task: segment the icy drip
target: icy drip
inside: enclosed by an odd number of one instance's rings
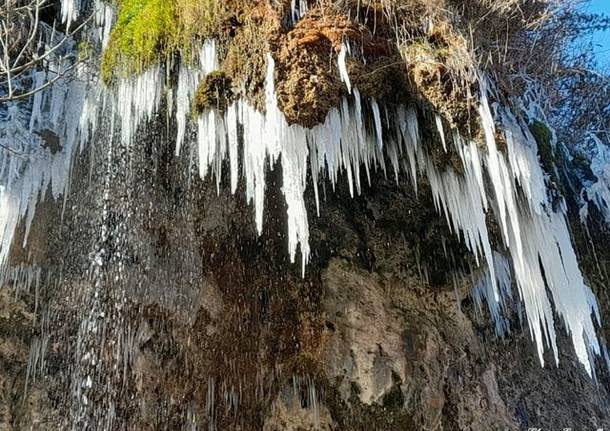
[[[496,298],[496,293],[489,269],[485,270],[476,282],[472,290],[472,296],[475,308],[480,317],[483,313],[483,302],[487,303],[487,308],[494,324],[495,336],[502,337],[510,333],[510,324],[507,318],[508,312],[507,302],[511,297],[512,278],[510,261],[500,253],[493,251],[493,263],[496,274],[496,285],[499,291],[499,299]]]
[[[338,67],[341,79],[345,84],[347,88],[349,93],[351,94],[352,88],[351,83],[347,69],[346,62],[347,51],[347,47],[345,43],[341,44],[341,49],[338,56]]]
[[[229,107],[224,115],[211,110],[198,117],[198,154],[200,176],[204,178],[209,174],[214,175],[218,187],[221,174],[222,162],[228,155],[231,169],[231,190],[235,191],[237,183],[238,123],[243,128],[243,174],[245,179],[247,199],[254,203],[257,231],[262,232],[265,188],[265,174],[268,167],[281,158],[283,173],[283,191],[288,209],[288,242],[291,261],[295,261],[297,248],[301,248],[303,270],[309,254],[307,213],[303,196],[305,191],[308,159],[310,164],[317,204],[319,209],[318,177],[326,171],[334,188],[340,171],[345,169],[351,194],[361,191],[361,166],[370,184],[370,169],[379,166],[385,171],[385,161],[383,155],[383,136],[380,108],[374,99],[368,100],[368,106],[374,117],[375,131],[369,131],[365,126],[362,97],[355,88],[353,102],[344,99],[339,108],[332,108],[325,123],[310,129],[288,124],[283,114],[278,108],[273,79],[274,61],[269,55],[267,63],[265,116],[244,102],[239,100]],[[395,155],[392,162],[398,178],[398,155],[402,152],[391,144],[387,150]],[[417,127],[411,126],[403,133],[412,135]],[[414,119],[416,115],[410,114],[409,118]]]
[[[183,142],[186,131],[187,120],[190,116],[192,99],[199,83],[205,76],[218,68],[218,62],[216,54],[216,45],[214,40],[207,40],[204,43],[199,54],[198,65],[193,66],[187,63],[180,64],[176,95],[176,115],[177,127],[176,150],[176,155],[180,154],[181,147]]]
[[[437,206],[441,208],[454,232],[462,234],[467,245],[477,258],[481,253],[485,256],[490,274],[489,279],[496,301],[500,301],[495,266],[485,218],[490,204],[501,231],[505,246],[511,257],[516,283],[526,311],[531,335],[537,346],[540,361],[543,365],[544,344],[551,346],[558,364],[558,356],[552,306],[545,287],[546,280],[558,315],[562,317],[572,338],[576,354],[588,373],[592,373],[590,353],[599,354],[600,350],[591,315],[599,316],[594,297],[585,283],[574,252],[563,212],[555,213],[547,202],[543,173],[537,161],[533,139],[509,111],[498,108],[497,115],[502,123],[507,143],[508,159],[496,148],[494,122],[484,91],[479,115],[485,131],[487,149],[482,155],[475,143],[461,143],[458,136],[455,140],[466,171],[459,176],[451,170],[440,173],[424,152],[420,153],[419,167],[428,177]],[[489,201],[484,189],[488,182],[495,198]],[[523,185],[525,199],[521,199],[515,181]]]
[[[138,76],[123,79],[119,82],[117,94],[116,106],[117,112],[121,122],[121,139],[124,144],[131,144],[136,135],[137,127],[144,121],[150,121],[158,109],[161,99],[162,93],[164,86],[164,71],[162,67],[157,64]]]
[[[113,8],[110,4],[106,3],[102,0],[95,0],[95,4],[94,8],[95,12],[95,22],[97,30],[97,37],[101,44],[101,48],[104,49],[107,47],[115,17],[115,13]]]
[[[541,214],[543,210],[543,206],[547,201],[547,194],[545,182],[545,175],[538,161],[536,142],[534,137],[530,133],[529,128],[520,123],[510,111],[497,106],[496,113],[501,123],[507,146],[508,158],[509,163],[513,176],[521,188],[526,197],[530,207],[537,214]]]
[[[19,202],[7,191],[5,187],[0,187],[0,251],[0,259],[3,263],[6,261],[18,220],[19,220]]]
[[[507,139],[510,164],[506,163],[505,157],[496,149],[492,118],[485,91],[482,92],[481,121],[485,129],[487,147],[486,170],[491,180],[495,196],[493,209],[502,230],[505,244],[512,258],[516,281],[527,315],[530,332],[537,345],[540,360],[543,364],[544,341],[553,348],[556,364],[559,360],[553,318],[553,310],[545,288],[545,279],[551,293],[555,310],[564,321],[570,333],[577,356],[591,376],[592,369],[590,353],[600,354],[600,347],[595,332],[592,314],[600,321],[597,305],[591,291],[585,283],[574,251],[565,218],[565,209],[558,213],[551,209],[544,192],[541,167],[535,161],[533,141],[528,144],[519,140],[528,137],[525,133],[516,133],[519,129],[526,130],[525,125],[518,124],[513,116],[507,114],[505,110],[498,108]],[[513,180],[522,182],[530,178],[529,185],[525,186],[525,194],[528,199],[517,205],[518,193]]]
[[[24,389],[24,394],[28,394],[28,389],[32,383],[34,383],[38,377],[44,375],[46,364],[46,354],[48,349],[50,338],[50,314],[48,308],[44,307],[42,313],[39,313],[39,303],[41,288],[43,288],[42,275],[42,268],[35,266],[28,266],[23,264],[19,266],[7,268],[2,275],[0,285],[4,287],[10,286],[16,296],[26,293],[33,294],[35,300],[33,313],[40,330],[31,340],[26,373],[26,379]]]
[[[291,19],[293,24],[297,23],[306,13],[308,9],[307,0],[291,0]]]
[[[479,266],[481,262],[481,257],[485,257],[491,276],[491,281],[495,294],[495,299],[499,299],[493,260],[492,250],[486,223],[487,203],[481,165],[480,154],[476,143],[471,142],[461,148],[460,155],[464,165],[464,175],[459,175],[451,169],[440,172],[429,157],[421,152],[419,164],[420,169],[428,178],[437,210],[445,214],[449,227],[457,236],[461,236],[468,249],[472,252]]]
[[[78,18],[80,11],[81,4],[81,0],[61,0],[61,9],[62,23],[66,24],[69,29],[71,25]]]

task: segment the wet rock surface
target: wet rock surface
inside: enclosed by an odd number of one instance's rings
[[[213,185],[189,178],[186,159],[176,159],[167,143],[173,132],[160,129],[140,136],[147,144],[134,154],[128,187],[138,183],[139,194],[129,209],[119,206],[124,188],[116,191],[118,209],[129,215],[130,230],[120,250],[132,276],[118,284],[106,283],[108,298],[122,298],[123,308],[109,308],[120,320],[103,323],[117,339],[118,359],[103,359],[118,368],[106,382],[116,387],[106,395],[115,409],[111,429],[148,430],[172,429],[263,430],[516,430],[531,427],[589,429],[609,427],[610,404],[603,373],[598,382],[591,380],[578,362],[566,337],[560,337],[560,366],[541,367],[526,328],[520,328],[517,308],[510,317],[513,331],[506,339],[497,339],[488,316],[477,316],[468,292],[478,273],[463,245],[449,232],[443,219],[435,211],[424,182],[418,196],[407,186],[397,186],[379,173],[361,195],[351,199],[344,178],[321,204],[320,217],[311,219],[312,260],[303,279],[298,264],[289,263],[285,237],[285,209],[281,195],[280,166],[268,174],[264,232],[259,237],[253,227],[251,208],[238,193],[233,197],[222,183],[218,195]],[[90,174],[85,162],[69,200],[60,233],[50,230],[48,245],[43,230],[33,232],[32,254],[15,252],[15,262],[47,261],[70,238],[74,248],[55,259],[66,262],[64,284],[47,288],[39,301],[50,305],[37,309],[35,292],[16,293],[8,282],[0,295],[0,429],[66,429],[75,382],[71,378],[82,308],[93,287],[86,275],[86,251],[92,247],[95,217],[68,209],[85,204],[96,214],[86,178]],[[34,341],[50,334],[45,363],[33,379],[28,367]],[[39,314],[50,309],[52,327],[42,327]],[[452,274],[456,268],[467,274],[454,286]],[[315,214],[314,198],[308,197],[309,213]]]

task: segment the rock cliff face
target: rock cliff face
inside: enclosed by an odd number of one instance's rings
[[[593,381],[575,357],[568,338],[560,336],[560,366],[541,367],[526,327],[521,327],[518,301],[513,302],[509,316],[512,332],[502,340],[495,335],[491,316],[478,312],[469,292],[482,270],[473,269],[471,276],[454,278],[449,268],[467,264],[471,258],[434,209],[427,186],[416,196],[409,186],[400,187],[378,175],[359,197],[349,198],[345,183],[323,200],[319,218],[312,219],[312,250],[316,250],[304,279],[288,260],[285,239],[280,235],[285,221],[277,169],[269,174],[264,233],[259,237],[251,224],[248,205],[240,198],[204,185],[189,186],[182,164],[187,163],[168,154],[162,117],[156,130],[142,136],[142,150],[134,150],[132,172],[113,192],[116,198],[133,188],[147,192],[133,198],[124,214],[134,214],[124,244],[129,244],[129,282],[106,285],[104,311],[120,317],[120,322],[107,321],[105,327],[119,339],[115,360],[100,369],[117,389],[97,392],[115,409],[109,429],[328,430],[437,430],[524,429],[528,427],[590,429],[609,427],[610,402],[604,373]],[[68,198],[62,225],[50,222],[62,209],[48,202],[37,214],[27,254],[16,246],[12,257],[23,265],[45,259],[63,266],[61,281],[47,282],[44,272],[25,289],[4,283],[0,311],[2,398],[2,429],[57,429],[68,426],[74,400],[72,379],[78,328],[92,284],[79,270],[86,264],[80,253],[92,243],[90,233],[95,227],[96,204],[89,191],[97,187],[88,180],[89,164],[84,160],[77,166],[73,190]],[[120,297],[125,305],[119,313],[112,298]],[[37,356],[36,343],[44,343],[45,355]],[[81,205],[89,205],[91,212],[81,213]],[[306,197],[309,207],[314,207],[313,196]]]
[[[97,17],[88,34],[97,57],[78,78],[59,91],[29,102],[30,117],[52,128],[60,144],[42,154],[48,164],[19,165],[9,177],[18,188],[20,217],[0,281],[0,431],[9,430],[346,430],[429,430],[610,429],[610,362],[602,340],[608,338],[608,226],[592,206],[587,226],[580,223],[575,195],[558,196],[562,179],[545,155],[553,139],[551,131],[527,112],[512,113],[513,94],[475,75],[466,40],[426,2],[413,1],[411,15],[423,14],[429,22],[411,28],[403,15],[406,2],[320,2],[177,0],[117,1],[117,21]],[[546,239],[559,250],[553,268],[538,250]],[[603,318],[597,330],[602,348],[589,337],[596,303]],[[9,227],[10,216],[0,213],[0,259]],[[1,188],[0,208],[10,215],[13,208]],[[395,43],[403,30],[413,30],[408,43]],[[86,12],[91,4],[63,1]],[[35,212],[26,208],[41,197]]]

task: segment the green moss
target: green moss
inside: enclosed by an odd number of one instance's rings
[[[552,135],[550,130],[547,125],[539,121],[534,120],[529,126],[532,133],[539,144],[551,145]]]
[[[84,60],[90,57],[93,53],[93,47],[89,41],[87,40],[83,40],[78,44],[77,48],[78,58],[80,60]]]
[[[544,169],[547,173],[552,174],[554,173],[555,157],[552,145],[552,133],[546,124],[536,120],[529,124],[529,128],[536,141],[538,149],[538,153]]]
[[[394,384],[390,391],[385,394],[382,399],[382,404],[384,408],[392,410],[401,410],[404,406],[404,396],[400,386],[402,381],[399,375],[394,371],[392,371],[392,378]]]
[[[101,69],[103,81],[110,84],[117,76],[125,76],[134,74],[178,51],[186,58],[190,57],[195,41],[214,35],[220,25],[219,0],[119,0],[117,21],[113,29],[108,46],[103,55]]]
[[[199,85],[195,96],[194,105],[194,109],[196,113],[201,113],[208,109],[213,108],[224,111],[233,99],[232,86],[232,80],[223,72],[219,71],[215,71],[206,76]]]
[[[559,204],[561,196],[566,196],[568,193],[566,186],[569,182],[564,169],[569,160],[569,156],[561,151],[561,147],[557,149],[560,151],[555,151],[552,144],[552,133],[548,126],[540,121],[535,120],[529,124],[529,128],[536,141],[538,150],[538,154],[542,168],[548,174],[550,181],[546,182],[549,188],[550,194],[553,198],[553,205]]]
[[[329,410],[339,430],[345,430],[354,431],[358,430],[397,431],[407,431],[415,429],[411,414],[404,407],[404,399],[399,386],[395,385],[383,398],[382,403],[375,403],[368,405],[361,402],[357,393],[357,385],[352,384],[350,399],[346,402],[342,399],[336,386],[331,384],[325,379],[318,379],[316,384],[321,390],[322,400]]]
[[[182,44],[188,44],[194,39],[213,38],[219,38],[224,21],[232,14],[231,8],[226,1],[220,0],[173,0],[176,5],[176,12],[180,28],[180,39]]]
[[[173,2],[164,0],[120,0],[117,21],[113,30],[109,44],[103,55],[102,66],[102,77],[106,83],[111,82],[117,73],[122,74],[136,73],[155,62],[173,48],[172,42],[175,37],[178,25]]]

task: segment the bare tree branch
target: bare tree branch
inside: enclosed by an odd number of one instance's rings
[[[58,73],[43,84],[31,90],[24,93],[19,94],[8,97],[0,97],[0,103],[5,102],[16,100],[25,99],[44,89],[49,87],[55,83],[59,80],[65,77],[81,63],[87,59],[85,58],[73,64],[62,72]]]
[[[41,21],[41,11],[50,6],[50,0],[0,0],[0,67],[0,89],[5,91],[0,97],[0,102],[5,102],[24,99],[49,87],[63,78],[81,62],[73,52],[65,56],[58,55],[61,51],[93,18],[93,13],[81,22],[73,29],[66,27],[63,34],[56,30],[57,20],[48,23]],[[72,65],[62,72],[54,76],[48,73],[48,80],[34,88],[31,73],[36,69],[46,69],[51,60],[61,63],[72,60]]]

